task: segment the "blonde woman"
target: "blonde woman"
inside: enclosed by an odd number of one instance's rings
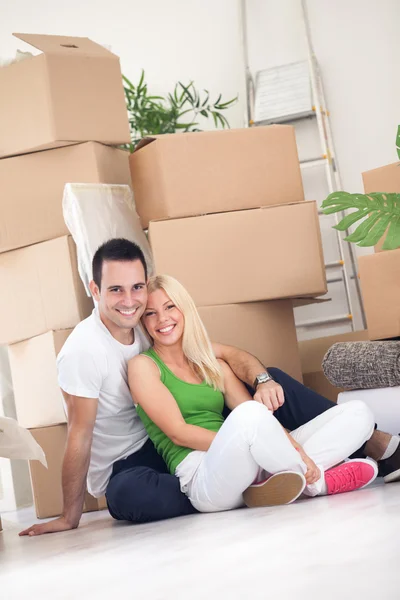
[[[257,506],[291,503],[303,493],[312,496],[350,491],[364,487],[373,481],[378,473],[375,462],[368,459],[357,459],[336,467],[371,437],[374,430],[374,419],[369,409],[361,402],[348,403],[328,410],[289,435],[265,406],[253,400],[246,388],[236,377],[227,364],[215,358],[211,344],[193,301],[181,284],[171,277],[165,275],[151,278],[148,284],[148,300],[142,323],[152,341],[152,348],[131,360],[128,366],[129,385],[135,404],[149,436],[171,472],[179,478],[181,488],[198,512],[210,512],[228,510],[244,505]],[[232,411],[225,421],[223,415],[224,401]]]

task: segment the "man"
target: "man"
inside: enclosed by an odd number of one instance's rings
[[[152,445],[135,410],[127,382],[127,363],[131,358],[149,347],[149,343],[139,324],[147,299],[147,272],[144,256],[139,247],[125,239],[113,239],[102,245],[93,257],[93,280],[89,287],[98,305],[91,315],[76,327],[67,340],[57,359],[60,386],[62,390],[68,414],[68,436],[63,465],[62,480],[64,503],[63,514],[55,520],[26,529],[19,535],[37,535],[67,530],[78,527],[82,512],[86,482],[89,492],[98,498],[105,493],[110,513],[116,519],[139,523],[189,514],[195,512],[187,497],[180,491],[178,478],[168,474],[166,466]],[[257,390],[254,399],[265,404],[287,430],[293,430],[332,407],[333,403],[305,387],[278,369],[266,369],[256,358],[244,351],[220,344],[213,344],[216,356],[226,361],[238,377]],[[400,478],[400,439],[377,430],[366,445],[365,453],[380,461],[381,469],[391,480]]]

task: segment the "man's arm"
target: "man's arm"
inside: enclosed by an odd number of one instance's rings
[[[69,395],[63,392],[66,401],[68,412],[68,435],[62,470],[63,508],[63,513],[59,518],[44,524],[34,525],[23,531],[19,535],[27,535],[31,536],[62,531],[77,528],[82,514],[83,507],[87,473],[89,465],[93,431],[97,410],[98,400],[93,398],[85,398]]]
[[[265,366],[261,364],[259,360],[248,352],[239,349],[235,347],[217,343],[211,343],[216,357],[223,360],[227,363],[238,378],[252,387],[254,383],[256,376],[265,371]],[[258,386],[253,399],[262,403],[270,410],[275,412],[284,402],[284,393],[282,387],[277,383],[273,381],[269,381]]]

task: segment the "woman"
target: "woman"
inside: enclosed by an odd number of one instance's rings
[[[193,301],[181,284],[170,276],[156,276],[149,280],[147,305],[142,322],[153,343],[153,347],[130,361],[128,367],[129,384],[135,404],[150,438],[173,474],[179,478],[182,491],[186,493],[195,508],[203,513],[233,509],[245,503],[249,506],[260,506],[293,502],[303,492],[310,496],[360,489],[375,479],[377,472],[375,461],[367,459],[347,462],[333,469],[372,436],[374,428],[373,414],[362,402],[354,402],[334,407],[289,435],[265,406],[254,401],[242,382],[238,380],[227,364],[214,358],[211,344]],[[224,401],[232,411],[226,420],[222,416]],[[254,483],[263,472],[263,481]]]

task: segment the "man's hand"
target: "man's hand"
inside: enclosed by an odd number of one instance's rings
[[[35,536],[49,533],[53,533],[65,531],[77,528],[79,524],[79,521],[77,524],[73,524],[68,521],[62,516],[54,520],[46,523],[34,525],[20,532],[18,536]]]
[[[270,410],[273,412],[283,405],[285,400],[284,395],[283,388],[279,384],[274,381],[269,381],[265,383],[259,384],[253,398],[254,400],[263,404]]]

